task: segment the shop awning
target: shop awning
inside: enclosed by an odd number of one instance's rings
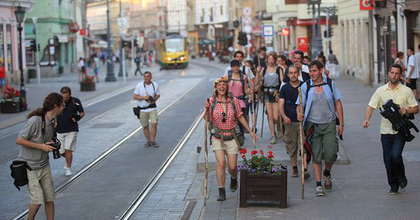
[[[196,43],[199,45],[210,44],[214,44],[217,42],[212,40],[206,39],[201,39],[203,40],[200,40]]]
[[[232,36],[226,36],[224,37],[223,37],[217,40],[218,42],[223,41],[229,40],[230,39],[234,37]]]

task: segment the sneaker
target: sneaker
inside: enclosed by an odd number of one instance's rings
[[[144,147],[148,148],[146,147],[151,147],[151,143],[153,142],[147,142],[144,146]]]
[[[153,148],[158,148],[159,146],[160,145],[155,142],[151,142],[150,146],[155,147]]]
[[[407,185],[408,182],[406,178],[404,180],[399,182],[399,185],[401,189],[404,189]]]
[[[226,196],[225,189],[223,186],[223,188],[219,188],[219,195],[217,199],[217,201],[224,201],[226,200]]]
[[[271,138],[270,144],[276,144],[276,138],[277,137],[273,136]]]
[[[72,174],[71,169],[70,168],[66,168],[65,176],[66,175],[67,176],[71,176]]]
[[[332,180],[331,176],[324,176],[324,184],[325,190],[331,190],[332,188]]]
[[[296,170],[293,170],[293,172],[291,176],[293,178],[297,178],[299,176],[297,168]]]
[[[304,174],[304,178],[305,180],[310,178],[310,173],[307,171],[305,171]]]
[[[396,195],[398,193],[398,189],[392,189],[392,188],[389,190],[389,194],[392,195]]]
[[[235,192],[238,187],[237,177],[236,179],[231,178],[230,189],[231,192]]]
[[[325,194],[324,190],[322,186],[317,186],[316,189],[316,196],[324,196]]]

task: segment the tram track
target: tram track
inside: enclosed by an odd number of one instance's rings
[[[90,171],[97,165],[99,164],[116,151],[125,143],[136,134],[141,131],[143,127],[140,126],[134,130],[124,137],[119,141],[87,165],[81,170],[68,180],[56,187],[55,192],[56,195],[60,193]],[[184,136],[181,141],[167,159],[152,179],[147,186],[139,195],[147,195],[145,189],[149,192],[154,185],[170,164],[171,163],[167,161],[172,161],[176,155],[185,143],[189,136],[188,133],[192,133],[194,129],[190,128]],[[197,88],[203,80],[207,79],[208,73],[197,84],[189,89],[184,93],[180,96],[171,102],[164,108],[162,110],[158,111],[158,115],[160,115],[169,109],[193,90]],[[25,210],[13,218],[13,220],[17,220],[26,219],[29,210]],[[114,108],[95,117],[90,120],[90,122],[99,118],[105,115],[114,109],[119,108],[118,106]],[[196,123],[195,127],[198,125],[199,119],[198,117],[193,125]],[[135,207],[135,201],[133,203],[130,207]],[[131,102],[131,101],[131,100],[125,103]],[[136,201],[138,200],[136,197]]]

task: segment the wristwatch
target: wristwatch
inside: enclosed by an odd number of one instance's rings
[[[337,125],[340,126],[344,127],[344,124],[339,124],[341,125]]]

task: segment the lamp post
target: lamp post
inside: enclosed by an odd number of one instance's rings
[[[18,28],[17,28],[19,36],[19,67],[21,75],[20,82],[21,80],[20,89],[20,96],[22,100],[22,110],[27,110],[26,93],[24,81],[23,64],[22,44],[22,33],[23,27],[22,29],[22,24],[24,20],[25,12],[21,6],[17,6],[17,8],[15,11],[15,16],[18,24]]]
[[[106,10],[107,16],[107,75],[105,79],[106,82],[115,82],[116,80],[116,78],[114,72],[114,68],[112,58],[113,54],[112,53],[111,43],[110,24],[110,17],[109,12],[110,14],[109,7],[109,0],[107,0],[107,12]]]

